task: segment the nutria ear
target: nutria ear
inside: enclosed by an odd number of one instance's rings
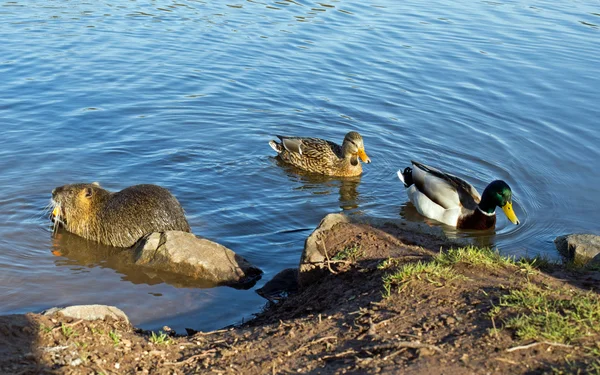
[[[93,189],[89,187],[88,186],[85,190],[85,197],[88,198],[92,197],[93,193]]]
[[[96,181],[94,183],[93,181],[91,185],[93,185],[99,187],[100,187],[100,183]]]

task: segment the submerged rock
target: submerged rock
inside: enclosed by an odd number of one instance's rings
[[[198,238],[194,234],[180,231],[168,231],[159,233],[153,233],[145,236],[134,247],[135,264],[141,266],[182,275],[196,279],[207,281],[217,285],[241,285],[256,282],[262,273],[260,269],[252,265],[245,259],[224,246],[203,238]]]
[[[42,315],[52,315],[57,312],[66,317],[70,317],[76,319],[82,319],[91,321],[98,320],[103,320],[107,317],[111,317],[118,320],[119,319],[129,323],[129,320],[126,314],[121,310],[115,306],[97,305],[75,305],[62,308],[55,307],[45,311]]]
[[[561,254],[569,260],[573,260],[578,258],[587,261],[591,261],[600,263],[600,236],[591,234],[570,234],[568,235],[558,236],[554,241],[556,248]]]
[[[298,268],[287,268],[277,274],[261,288],[256,290],[256,293],[262,297],[270,301],[274,301],[282,299],[290,295],[298,292]]]

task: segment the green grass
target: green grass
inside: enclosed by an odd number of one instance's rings
[[[517,261],[517,265],[521,267],[533,270],[549,271],[555,268],[558,264],[558,263],[543,256],[538,255],[532,258],[530,257],[525,257],[521,258]]]
[[[388,258],[380,263],[377,267],[379,270],[388,269],[393,267],[397,267],[400,263],[401,262],[399,259],[395,258]]]
[[[576,256],[575,258],[565,263],[565,267],[572,272],[583,272],[581,273],[592,271],[600,271],[600,262],[591,262],[590,259],[579,256]]]
[[[345,248],[336,254],[332,259],[333,260],[348,260],[353,262],[364,255],[364,251],[362,249],[360,245],[354,244],[356,245],[349,246]]]
[[[43,324],[41,324],[40,327],[40,331],[44,332],[45,333],[51,333],[53,329],[52,327],[49,327]]]
[[[451,249],[445,252],[441,252],[434,257],[434,261],[440,264],[447,265],[454,265],[459,263],[463,263],[471,265],[480,265],[489,268],[497,268],[501,266],[515,264],[514,257],[509,257],[501,256],[498,251],[487,247],[480,247],[468,246],[463,248]]]
[[[431,261],[425,262],[408,263],[401,266],[394,272],[383,276],[383,298],[390,297],[393,285],[399,285],[401,289],[408,283],[413,280],[423,280],[438,286],[443,286],[447,281],[459,278],[466,279],[464,275],[460,274],[452,267],[459,263],[463,263],[471,265],[479,265],[488,268],[496,268],[505,265],[512,265],[516,263],[512,257],[503,257],[495,250],[488,248],[482,248],[469,246],[464,248],[452,249],[435,255]],[[392,268],[399,263],[394,259],[390,258],[379,264],[378,269],[387,269]]]
[[[403,265],[394,273],[388,274],[383,277],[384,289],[383,295],[385,299],[391,295],[392,286],[399,285],[402,289],[405,285],[414,280],[422,280],[433,284],[437,286],[443,286],[445,281],[461,277],[463,277],[454,271],[451,267],[439,264],[434,261],[428,262],[422,262],[408,263]]]
[[[112,340],[115,347],[119,345],[120,341],[120,335],[115,331],[113,330],[108,334],[111,340]]]
[[[159,331],[159,334],[154,333],[156,332],[151,332],[151,337],[150,335],[149,341],[157,345],[164,344],[169,344],[170,340],[167,334],[162,332],[163,331]]]
[[[76,336],[78,335],[74,332],[73,328],[63,323],[62,325],[61,323],[61,330],[63,334],[67,339],[71,337],[72,336]]]
[[[501,316],[510,315],[503,319],[504,327],[515,331],[517,337],[524,340],[544,340],[561,343],[568,343],[585,336],[600,333],[600,297],[592,292],[585,293],[568,290],[548,290],[529,283],[525,288],[512,290],[500,298],[497,308],[492,309],[490,315],[493,319]]]

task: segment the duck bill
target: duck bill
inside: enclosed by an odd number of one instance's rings
[[[363,162],[365,163],[369,163],[371,162],[370,158],[369,158],[363,148],[358,150],[358,155]]]
[[[512,202],[507,202],[503,207],[502,205],[502,209],[507,217],[513,224],[517,225],[520,223],[514,211],[512,206]]]

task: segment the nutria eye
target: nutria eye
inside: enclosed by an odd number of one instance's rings
[[[86,188],[85,197],[89,198],[93,195],[93,191],[92,188],[88,188],[90,187]]]

